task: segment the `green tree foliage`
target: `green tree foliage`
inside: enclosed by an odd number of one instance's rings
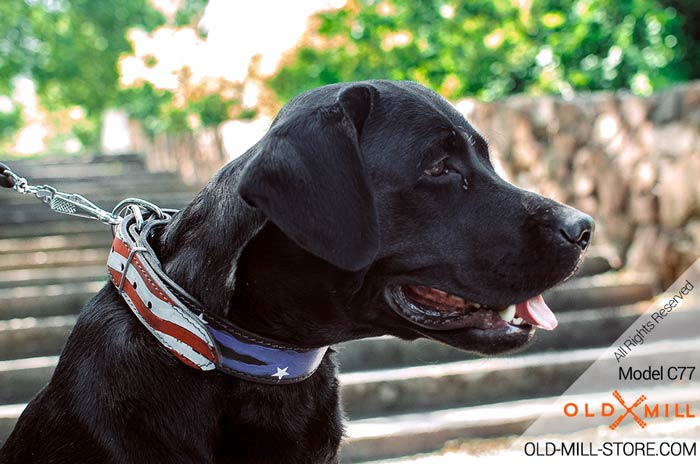
[[[5,108],[0,108],[0,139],[8,136],[15,132],[22,124],[21,111],[18,105],[13,105],[9,108],[9,111],[5,111]]]
[[[30,77],[35,83],[42,105],[50,110],[80,105],[91,119],[97,119],[105,108],[115,104],[119,90],[118,56],[131,50],[131,45],[126,36],[127,30],[135,26],[149,30],[164,22],[164,18],[148,4],[148,0],[121,0],[117,2],[106,0],[15,0],[0,2],[0,94],[10,94],[13,79],[18,76]],[[97,124],[88,124],[92,129],[79,131],[84,142],[94,141]]]
[[[156,89],[151,83],[144,82],[139,86],[123,89],[118,96],[118,101],[119,107],[125,110],[129,116],[141,122],[146,132],[152,135],[156,133],[167,131],[168,109],[172,103],[173,96],[172,92],[164,90]]]
[[[0,85],[7,86],[13,77],[23,75],[34,79],[43,104],[50,108],[76,105],[81,106],[90,114],[98,113],[108,106],[114,104],[119,90],[117,62],[120,55],[132,49],[126,35],[127,30],[135,26],[150,30],[163,22],[163,17],[150,6],[147,0],[121,0],[117,2],[106,0],[27,0],[0,2]]]
[[[0,97],[12,94],[12,80],[19,76],[29,77],[35,82],[42,106],[52,111],[78,106],[85,110],[87,118],[74,124],[71,130],[86,146],[95,145],[99,131],[101,114],[106,108],[117,106],[124,108],[130,116],[142,122],[147,133],[154,134],[166,131],[179,132],[192,130],[191,116],[205,126],[214,126],[229,118],[231,108],[237,101],[225,101],[215,95],[188,94],[186,102],[175,105],[175,92],[156,88],[144,80],[129,88],[122,88],[119,83],[118,60],[133,51],[126,34],[132,27],[150,31],[165,23],[165,18],[151,6],[148,0],[121,0],[116,2],[105,0],[19,0],[0,2]],[[174,23],[178,26],[197,25],[204,11],[208,0],[186,0],[176,15]],[[0,137],[10,135],[20,127],[21,120],[18,108],[14,107],[11,111],[0,112]],[[186,69],[181,77],[186,78]]]
[[[168,132],[180,133],[190,131],[194,128],[188,118],[194,117],[202,127],[214,127],[231,118],[231,108],[239,103],[238,100],[226,100],[217,94],[210,94],[204,95],[200,93],[190,96],[183,106],[179,107],[174,104],[175,98],[173,92],[155,88],[150,82],[142,82],[135,86],[124,89],[120,92],[118,100],[119,106],[127,112],[129,116],[141,122],[146,133],[151,136],[159,133]],[[245,115],[241,115],[239,119],[245,119]]]
[[[184,2],[177,12],[175,20],[176,25],[180,26],[191,25],[196,25],[202,17],[208,3],[208,0],[185,0]]]
[[[699,31],[700,3],[695,0],[380,0],[350,0],[344,9],[317,14],[303,44],[268,83],[283,103],[303,90],[333,82],[374,78],[409,79],[426,84],[452,99],[471,94],[490,101],[517,92],[567,94],[580,90],[628,88],[643,95],[677,81],[700,77]],[[183,89],[176,92],[157,89],[145,81],[126,89],[119,88],[118,58],[133,51],[125,33],[133,27],[151,31],[166,21],[146,0],[0,0],[0,99],[11,94],[13,78],[26,75],[35,81],[42,106],[52,111],[81,106],[88,117],[74,124],[72,131],[88,147],[96,140],[101,112],[111,106],[123,106],[131,116],[143,122],[148,133],[191,130],[198,126],[214,126],[227,119],[255,117],[256,110],[241,107],[241,83],[209,82],[206,90],[187,87],[187,69],[182,70]],[[186,0],[171,22],[175,26],[196,26],[208,0]],[[5,105],[0,115],[0,138],[13,132],[22,124],[18,107]]]
[[[683,65],[683,71],[688,73],[688,79],[700,79],[700,54],[697,49],[700,44],[700,16],[700,1],[696,0],[660,0],[661,4],[665,6],[670,7],[678,11],[680,21],[682,28],[682,35],[678,39],[684,45],[678,52],[680,61]]]
[[[451,99],[471,94],[490,101],[518,92],[570,94],[577,90],[619,89],[624,87],[642,95],[689,77],[690,69],[687,50],[693,50],[685,39],[678,12],[674,8],[661,6],[656,0],[619,1],[613,0],[431,0],[423,1],[401,0],[381,1],[351,1],[344,9],[317,14],[318,28],[314,37],[299,49],[294,58],[268,82],[283,102],[301,91],[321,85],[342,81],[378,78],[415,80],[436,89]]]

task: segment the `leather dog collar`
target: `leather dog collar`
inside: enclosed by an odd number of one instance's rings
[[[243,330],[224,318],[205,312],[202,305],[167,276],[147,239],[152,230],[168,223],[173,212],[169,210],[164,219],[148,218],[139,229],[133,215],[126,216],[114,229],[114,241],[108,260],[108,272],[113,283],[134,314],[165,348],[182,362],[193,368],[205,371],[216,369],[239,378],[260,383],[273,384],[293,383],[301,381],[312,375],[320,364],[328,348],[305,349],[286,346]]]

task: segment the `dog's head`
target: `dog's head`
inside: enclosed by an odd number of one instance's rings
[[[313,279],[287,299],[303,304],[290,304],[285,311],[315,311],[321,314],[293,314],[292,319],[314,318],[313,328],[331,326],[336,340],[386,333],[406,338],[427,337],[479,353],[496,353],[520,347],[532,337],[533,325],[551,329],[557,322],[539,295],[545,290],[573,275],[592,236],[592,218],[570,207],[516,187],[499,177],[491,164],[486,141],[445,99],[420,85],[406,82],[371,81],[327,86],[304,93],[290,102],[278,115],[267,135],[255,146],[244,164],[236,189],[246,203],[265,215],[274,231],[267,234],[266,246],[283,237],[300,249],[299,253],[280,252],[286,274],[267,267],[277,280]],[[295,285],[279,282],[281,286],[293,293]],[[244,284],[264,278],[263,274],[256,274]],[[518,319],[511,312],[501,317],[514,304]],[[262,257],[257,261],[259,268],[270,260]],[[248,269],[257,265],[254,257],[249,259]],[[307,297],[304,292],[327,293]]]

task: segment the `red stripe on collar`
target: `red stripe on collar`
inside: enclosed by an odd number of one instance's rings
[[[211,370],[217,365],[217,357],[214,341],[206,329],[199,324],[195,316],[186,314],[148,273],[139,258],[134,253],[129,260],[132,250],[116,235],[108,265],[108,270],[112,281],[117,288],[122,284],[122,278],[125,279],[122,288],[125,299],[144,325],[180,360],[193,367],[203,370]],[[123,277],[124,270],[128,274]]]

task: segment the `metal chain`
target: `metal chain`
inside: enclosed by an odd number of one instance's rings
[[[141,227],[143,220],[141,212],[142,208],[153,213],[160,219],[166,217],[162,209],[150,202],[136,198],[128,198],[122,201],[110,212],[102,209],[80,195],[61,192],[49,185],[34,186],[29,184],[27,180],[14,173],[7,165],[0,163],[0,186],[13,189],[21,194],[32,194],[54,211],[59,213],[96,220],[109,225],[114,226],[120,223],[125,212],[131,212],[137,219],[137,229]]]

